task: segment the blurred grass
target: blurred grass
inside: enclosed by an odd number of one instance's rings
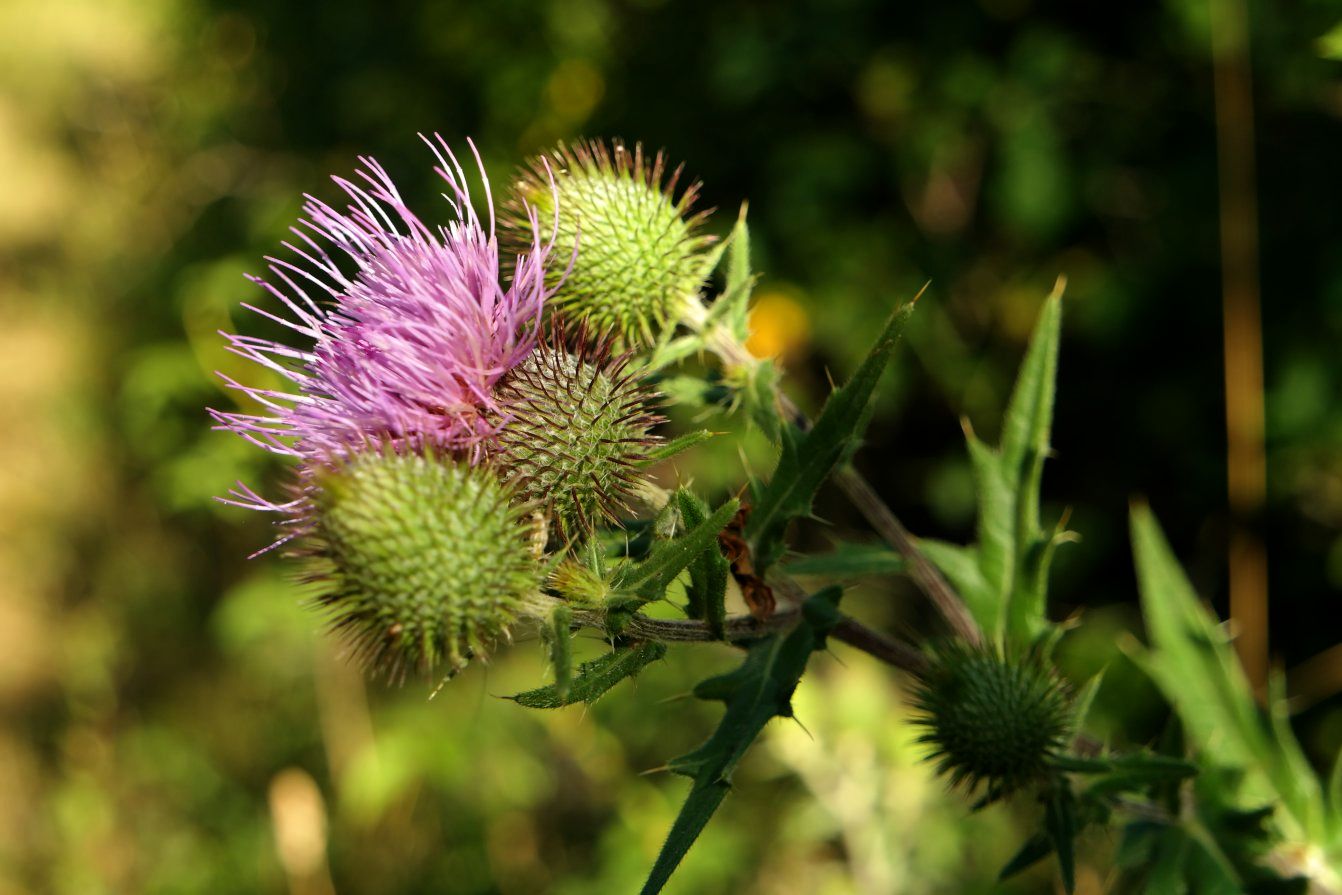
[[[0,892],[621,892],[634,890],[661,842],[685,783],[646,772],[704,736],[714,711],[692,700],[663,705],[728,656],[705,646],[676,657],[588,710],[535,715],[492,697],[534,686],[544,673],[540,647],[527,641],[443,689],[369,687],[338,659],[275,561],[243,559],[268,541],[264,522],[210,501],[234,480],[266,481],[273,464],[236,439],[208,431],[203,406],[229,400],[210,374],[234,365],[215,335],[250,289],[241,278],[280,239],[304,192],[371,151],[427,197],[429,181],[416,130],[479,138],[498,181],[521,154],[579,133],[639,136],[686,160],[727,222],[749,197],[764,283],[759,349],[784,352],[804,404],[850,368],[889,305],[933,279],[901,367],[886,388],[863,464],[921,532],[964,538],[973,515],[957,416],[990,437],[1021,346],[1046,287],[1065,270],[1072,295],[1048,495],[1086,539],[1061,558],[1062,608],[1092,608],[1063,653],[1078,678],[1110,664],[1097,709],[1103,727],[1137,741],[1156,734],[1164,720],[1151,688],[1115,650],[1119,632],[1138,631],[1122,521],[1129,494],[1148,492],[1205,593],[1226,593],[1214,143],[1205,15],[1197,2],[1142,3],[1120,15],[1027,1],[889,11],[874,0],[773,9],[740,0],[672,4],[648,0],[294,5],[196,0],[6,0],[0,17],[0,314]],[[1273,655],[1290,667],[1333,644],[1338,631],[1317,621],[1342,588],[1341,394],[1342,228],[1329,198],[1342,192],[1342,72],[1336,59],[1337,7],[1315,0],[1288,16],[1255,5],[1270,492],[1260,527],[1273,560]],[[984,892],[1018,841],[1018,820],[1000,808],[975,816],[918,767],[896,682],[847,652],[806,680],[797,698],[801,727],[777,725],[741,771],[736,793],[671,887],[677,892]],[[922,610],[903,583],[877,579],[853,591],[850,605],[879,624],[918,626]],[[1316,761],[1342,741],[1338,696],[1303,683],[1315,705],[1299,721]],[[736,450],[713,446],[680,473],[722,490],[736,481]],[[821,506],[839,534],[859,529],[836,499]],[[1049,891],[1047,868],[1013,890]],[[1099,871],[1085,869],[1084,891],[1101,891]]]

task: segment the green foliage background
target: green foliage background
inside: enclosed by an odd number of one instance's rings
[[[0,892],[632,892],[642,882],[686,789],[673,774],[641,775],[704,740],[720,710],[684,696],[694,681],[737,660],[721,646],[683,648],[593,705],[537,714],[495,698],[544,681],[543,649],[529,640],[443,689],[369,687],[337,658],[276,561],[243,558],[269,541],[264,520],[211,502],[236,478],[262,482],[276,471],[257,450],[208,428],[203,406],[228,401],[210,373],[237,369],[216,335],[253,291],[240,276],[276,246],[305,192],[374,153],[425,202],[434,192],[416,130],[477,138],[498,181],[525,154],[572,135],[620,135],[666,148],[705,184],[723,231],[749,198],[756,269],[762,271],[760,325],[784,348],[798,402],[815,409],[828,380],[850,374],[892,305],[933,280],[882,391],[860,464],[917,533],[963,542],[973,537],[973,489],[958,418],[967,417],[990,444],[1039,303],[1061,271],[1070,280],[1045,520],[1069,507],[1083,542],[1060,551],[1055,595],[1091,619],[1061,650],[1078,679],[1110,664],[1094,710],[1120,743],[1142,744],[1160,732],[1165,713],[1153,687],[1117,648],[1139,625],[1126,529],[1128,498],[1146,493],[1201,593],[1223,600],[1226,518],[1216,164],[1207,3],[1181,0],[1107,7],[1011,0],[895,6],[875,0],[809,2],[578,0],[294,4],[243,0],[6,0],[0,14],[0,477]],[[1339,663],[1299,664],[1340,640],[1334,610],[1342,584],[1342,217],[1342,8],[1333,0],[1252,4],[1271,496],[1259,526],[1271,556],[1273,651],[1304,701],[1295,722],[1309,759],[1322,765],[1342,741]],[[776,720],[733,778],[737,790],[667,889],[676,892],[984,892],[1022,839],[1021,820],[1001,805],[974,816],[921,766],[896,678],[847,652],[843,664],[820,657],[794,699],[801,726]],[[844,602],[877,625],[923,626],[923,605],[901,579],[875,577]],[[679,472],[720,493],[740,480],[735,451],[706,448]],[[1093,837],[1079,867],[1079,890],[1100,892],[1112,843]],[[864,531],[832,493],[816,505],[838,535]],[[1050,891],[1046,866],[1001,891]]]

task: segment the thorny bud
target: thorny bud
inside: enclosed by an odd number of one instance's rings
[[[939,773],[948,774],[955,785],[986,786],[985,801],[992,801],[1046,777],[1050,762],[1064,747],[1071,727],[1071,707],[1066,684],[1035,654],[1019,659],[1007,659],[992,647],[947,646],[934,654],[930,668],[921,677],[915,705],[925,714],[918,722],[927,729],[921,740],[934,748],[929,758],[937,761]]]
[[[637,372],[630,367],[628,357],[611,360],[607,346],[590,348],[581,337],[577,349],[566,348],[557,329],[550,339],[500,381],[497,392],[499,405],[507,407],[511,418],[502,421],[491,447],[491,461],[500,476],[523,499],[543,508],[559,535],[568,538],[588,533],[602,520],[615,520],[631,495],[650,447],[661,440],[650,431],[662,420],[651,412],[652,395],[640,385]]]
[[[570,147],[563,145],[536,160],[523,172],[502,223],[518,245],[526,243],[532,222],[528,209],[534,209],[541,222],[556,221],[553,255],[557,266],[547,274],[557,290],[550,304],[565,320],[589,323],[599,332],[617,332],[627,345],[651,344],[669,319],[678,318],[684,303],[697,300],[708,272],[704,251],[714,240],[700,231],[705,212],[690,214],[699,189],[696,183],[677,194],[680,167],[667,176],[665,156],[659,152],[649,160],[639,143],[632,150],[617,139],[609,144],[596,140]],[[572,266],[565,277],[562,259],[573,257]]]
[[[322,589],[317,600],[331,611],[334,629],[347,635],[360,659],[397,681],[410,671],[427,674],[444,664],[451,673],[463,667],[470,657],[484,654],[528,608],[540,586],[541,570],[530,547],[525,511],[488,468],[440,457],[385,449],[355,455],[316,477],[310,539],[314,565],[311,577]]]

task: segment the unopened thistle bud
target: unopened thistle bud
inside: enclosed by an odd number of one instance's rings
[[[498,404],[509,409],[510,418],[501,423],[491,449],[491,461],[500,475],[523,498],[541,507],[557,527],[556,533],[567,538],[586,533],[602,520],[615,520],[631,495],[650,447],[661,440],[650,431],[661,419],[650,412],[651,394],[641,387],[626,358],[612,360],[606,347],[568,349],[557,333],[506,375],[498,387]]]
[[[562,262],[548,273],[557,289],[551,304],[567,321],[590,322],[597,332],[617,332],[627,344],[651,344],[669,319],[677,317],[685,303],[696,300],[706,277],[705,250],[713,240],[700,232],[704,213],[690,214],[699,188],[697,183],[676,194],[681,168],[667,175],[665,157],[660,151],[649,161],[638,143],[631,150],[618,140],[608,144],[593,140],[573,148],[563,145],[536,160],[522,175],[503,221],[519,245],[525,242],[531,222],[526,209],[534,207],[541,222],[555,221],[554,258],[574,258],[565,277]]]
[[[1006,659],[993,649],[956,645],[944,649],[934,656],[929,670],[922,676],[915,704],[925,715],[918,722],[928,729],[920,739],[934,748],[929,758],[938,762],[938,772],[949,775],[955,785],[986,786],[985,802],[995,800],[1045,777],[1051,760],[1064,748],[1071,724],[1070,704],[1066,685],[1041,659],[1033,655],[1018,660]]]
[[[522,507],[488,469],[445,458],[387,449],[353,456],[318,477],[312,500],[311,539],[314,567],[312,578],[322,589],[318,599],[332,613],[334,628],[349,637],[359,658],[394,680],[403,678],[408,670],[427,674],[442,665],[455,672],[505,634],[539,588],[541,571],[531,550]]]

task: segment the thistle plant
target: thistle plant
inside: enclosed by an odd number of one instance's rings
[[[1198,602],[1148,511],[1133,510],[1133,542],[1151,649],[1134,652],[1182,722],[1183,737],[1111,746],[1088,731],[1088,711],[1102,680],[1069,681],[1052,658],[1064,628],[1050,612],[1050,567],[1056,549],[1076,538],[1060,521],[1048,526],[1039,492],[1050,440],[1062,318],[1062,282],[1045,301],[994,446],[965,429],[979,499],[976,543],[960,545],[912,535],[854,467],[876,387],[915,304],[894,308],[862,363],[810,420],[789,400],[778,365],[746,351],[754,277],[744,210],[721,241],[710,242],[707,215],[692,212],[696,187],[678,194],[663,155],[599,141],[555,149],[527,167],[504,202],[508,257],[501,258],[484,165],[476,158],[490,207],[484,220],[475,212],[462,167],[441,137],[430,141],[452,216],[433,227],[412,212],[380,165],[366,158],[353,179],[334,178],[348,205],[341,210],[310,197],[284,257],[269,257],[268,303],[247,308],[298,335],[300,344],[230,334],[228,347],[260,367],[256,385],[225,380],[240,406],[212,412],[218,425],[292,461],[286,498],[274,501],[239,483],[225,501],[277,515],[282,544],[316,586],[316,600],[361,659],[393,679],[453,672],[530,628],[548,648],[552,681],[512,698],[537,710],[593,702],[685,642],[717,642],[743,656],[736,670],[699,682],[693,695],[724,704],[722,722],[700,747],[665,764],[692,784],[642,892],[660,892],[729,792],[733,771],[772,719],[793,717],[791,698],[812,660],[837,642],[879,658],[908,683],[930,763],[981,804],[1009,800],[1038,819],[1004,877],[1053,855],[1064,890],[1074,889],[1077,838],[1093,826],[1119,830],[1118,890],[1265,891],[1336,890],[1342,865],[1342,788],[1328,795],[1296,744],[1277,694],[1262,712],[1212,616]],[[837,486],[889,547],[875,558],[912,579],[943,620],[911,641],[866,627],[840,609],[844,582],[872,568],[871,550],[799,555],[794,537],[826,481]],[[658,408],[679,401],[707,416],[744,415],[777,444],[778,460],[767,477],[743,473],[740,495],[713,505],[687,486],[670,488],[656,466],[710,437],[706,431],[670,432]],[[610,650],[574,666],[571,641],[580,629],[595,629]],[[801,573],[832,579],[813,593],[797,582]],[[742,595],[750,612],[728,613],[728,593]]]

